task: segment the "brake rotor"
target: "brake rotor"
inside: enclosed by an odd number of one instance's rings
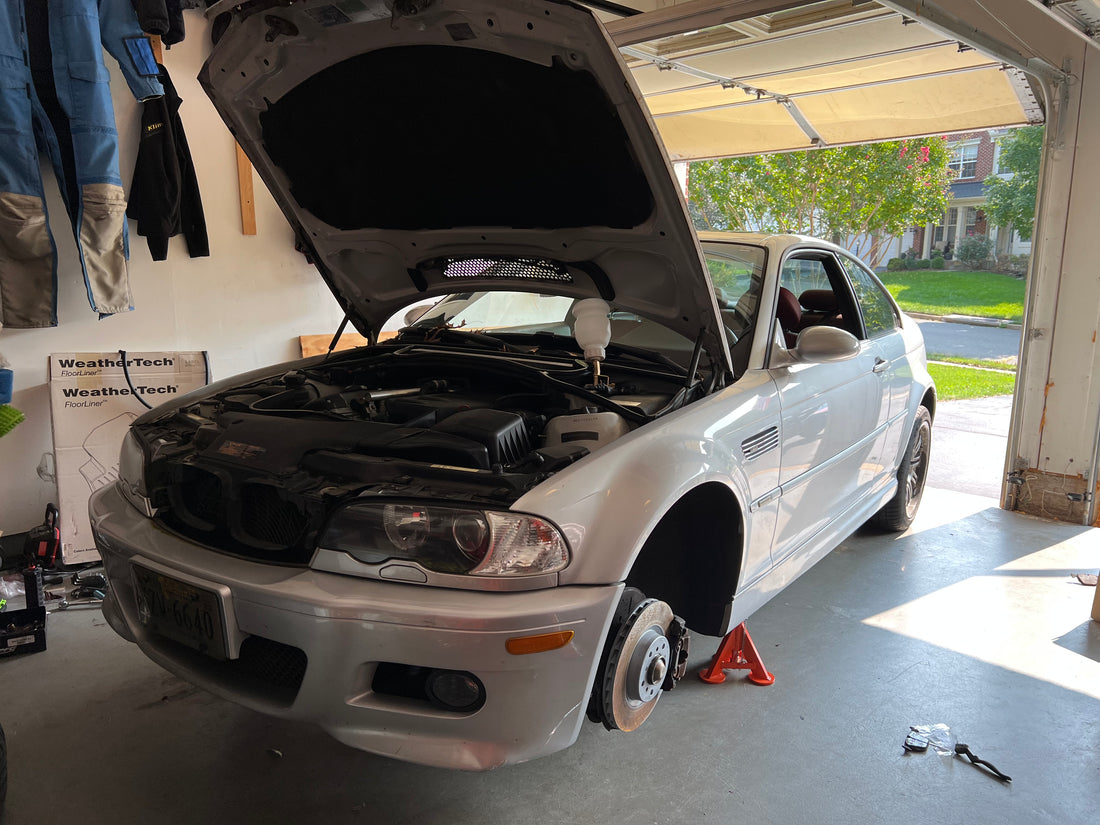
[[[659,699],[671,661],[671,647],[667,634],[674,617],[671,609],[666,603],[653,599],[648,599],[637,606],[620,628],[609,655],[605,671],[602,696],[603,713],[605,725],[625,731],[634,731],[647,719]]]

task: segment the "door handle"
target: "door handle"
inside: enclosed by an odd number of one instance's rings
[[[890,365],[890,362],[881,358],[876,358],[872,371],[872,373],[879,374],[885,372]]]

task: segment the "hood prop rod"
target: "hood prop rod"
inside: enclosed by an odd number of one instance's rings
[[[695,382],[703,347],[703,342],[706,330],[702,327],[696,339],[691,361],[690,361],[684,386],[684,390],[689,390]]]
[[[684,385],[680,388],[663,408],[654,414],[651,418],[655,418],[682,407],[688,397],[692,387],[696,382],[696,377],[703,348],[703,342],[706,332],[706,328],[701,328],[696,340],[691,360],[687,372]]]
[[[328,347],[325,357],[326,360],[334,351],[350,319],[350,311],[345,313],[345,314]]]

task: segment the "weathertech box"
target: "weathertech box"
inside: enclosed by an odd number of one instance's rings
[[[154,407],[204,385],[209,378],[205,352],[100,352],[92,353],[63,353],[50,355],[50,397],[60,516],[61,560],[66,566],[99,560],[86,512],[89,494],[117,480],[120,446],[131,422],[147,409],[146,404]]]

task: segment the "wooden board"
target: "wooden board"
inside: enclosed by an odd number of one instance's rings
[[[236,150],[242,224],[242,235],[257,235],[253,185],[252,168],[249,160],[240,146],[236,143]]]
[[[299,337],[302,357],[310,357],[323,354],[327,351],[332,339],[332,334],[304,335]],[[345,332],[341,337],[335,351],[340,351],[362,346],[366,346],[369,342],[364,336],[354,332]]]
[[[305,335],[299,336],[300,345],[302,357],[308,357],[323,354],[327,351],[332,339],[332,334],[323,334],[319,335]],[[368,340],[358,333],[346,331],[341,337],[335,351],[340,351],[368,345]],[[386,340],[394,336],[397,332],[384,332],[379,335],[379,340]]]

